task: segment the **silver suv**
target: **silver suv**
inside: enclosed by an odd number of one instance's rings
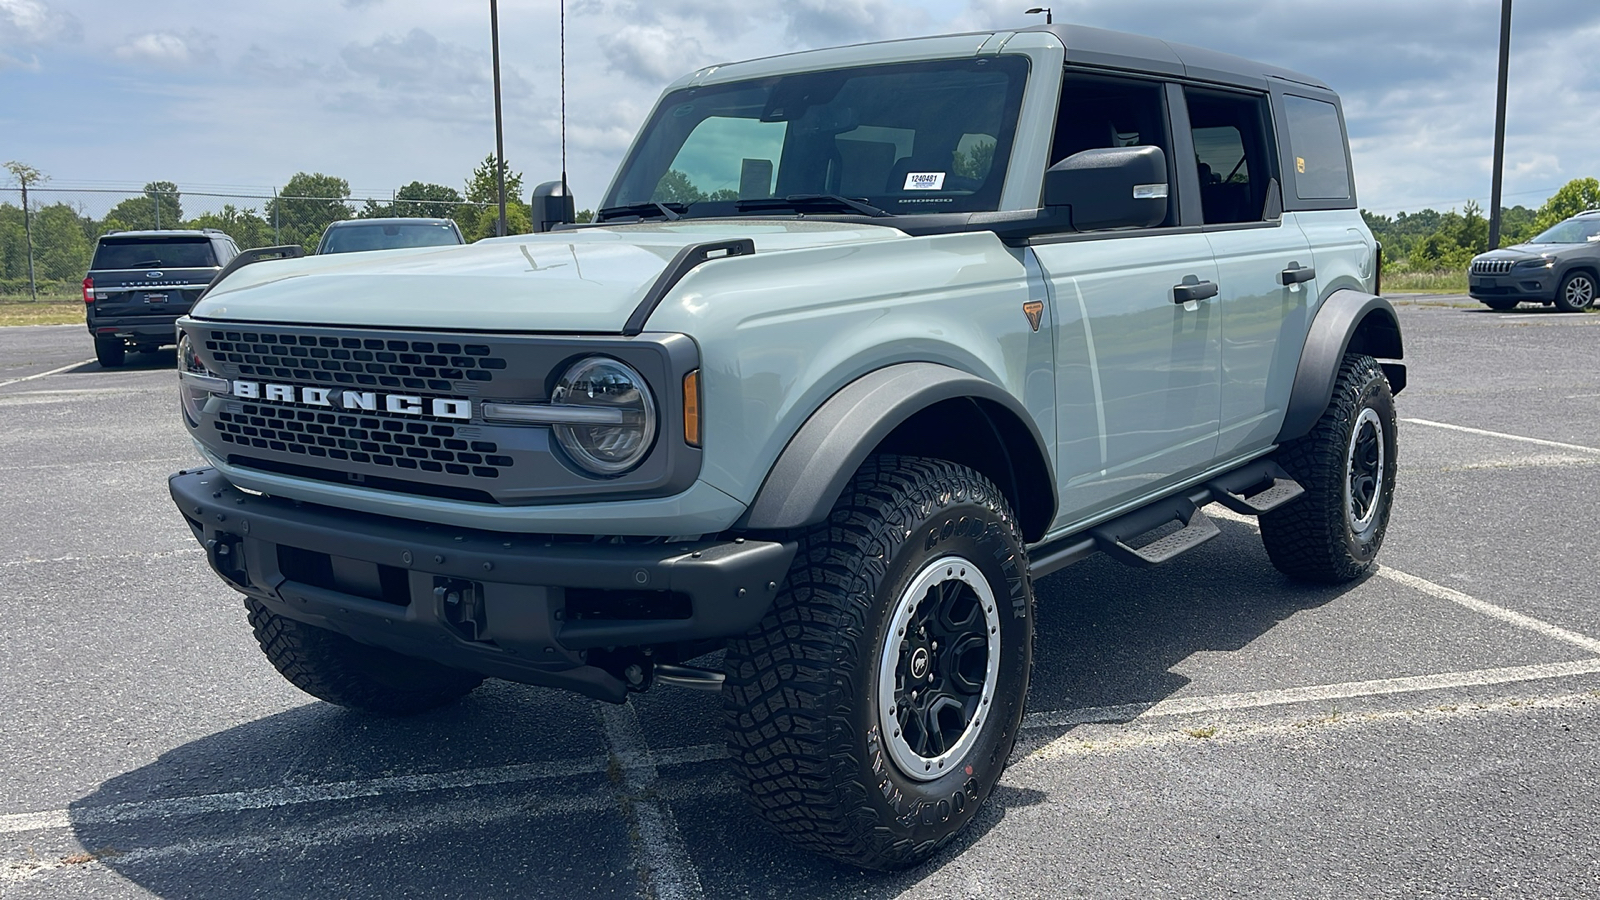
[[[1593,306],[1600,277],[1600,210],[1588,210],[1557,224],[1524,243],[1490,251],[1473,258],[1469,271],[1469,295],[1495,310],[1509,310],[1526,301],[1554,306],[1563,312],[1578,312]]]
[[[261,648],[288,679],[315,696],[350,707],[405,714],[451,702],[490,676],[574,690],[613,703],[660,682],[721,691],[730,759],[757,813],[798,844],[863,867],[898,868],[926,858],[973,818],[995,786],[1019,732],[1033,651],[1034,580],[1100,551],[1131,566],[1159,566],[1220,533],[1201,508],[1214,502],[1259,519],[1271,563],[1298,580],[1343,583],[1370,570],[1385,536],[1397,470],[1394,396],[1406,383],[1398,318],[1375,290],[1376,243],[1359,216],[1338,97],[1316,79],[1242,59],[1128,34],[1061,26],[843,47],[709,67],[669,85],[625,158],[593,224],[445,249],[254,263],[226,274],[180,326],[183,417],[209,466],[173,476],[170,491],[220,577],[243,595]]]

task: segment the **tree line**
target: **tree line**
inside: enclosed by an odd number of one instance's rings
[[[40,198],[50,194],[31,193],[27,218],[20,204],[0,202],[0,294],[28,293],[28,231],[32,238],[34,275],[39,284],[55,283],[54,295],[82,279],[89,266],[96,238],[113,231],[184,228],[217,228],[232,237],[242,249],[296,243],[311,251],[329,223],[352,218],[429,217],[453,219],[468,242],[496,234],[498,213],[495,157],[491,154],[472,171],[461,189],[416,180],[396,190],[390,200],[352,200],[348,180],[320,173],[297,173],[258,207],[225,203],[220,210],[186,215],[182,189],[171,181],[147,182],[141,193],[118,202],[101,218],[84,215],[79,207],[67,202],[39,203]],[[504,164],[507,233],[520,234],[532,231],[531,207],[525,199],[523,175]],[[29,167],[25,168],[32,190],[48,178]]]
[[[1446,212],[1424,209],[1416,213],[1401,212],[1392,217],[1361,211],[1368,227],[1384,247],[1385,273],[1427,273],[1464,272],[1473,257],[1488,250],[1488,220],[1478,203],[1469,201],[1460,212],[1453,209]],[[1536,210],[1524,206],[1502,207],[1500,245],[1507,246],[1527,241],[1553,225],[1587,209],[1600,209],[1600,179],[1582,178],[1569,181]]]

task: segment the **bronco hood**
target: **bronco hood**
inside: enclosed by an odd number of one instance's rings
[[[338,254],[258,263],[242,267],[214,287],[191,313],[206,320],[483,331],[618,332],[672,258],[683,247],[707,241],[753,238],[758,254],[835,244],[891,240],[905,235],[886,227],[816,221],[743,219],[623,225],[490,239],[463,246]],[[737,259],[706,262],[706,265],[737,265]]]

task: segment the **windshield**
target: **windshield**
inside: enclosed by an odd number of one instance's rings
[[[1600,216],[1582,219],[1572,219],[1559,223],[1532,239],[1529,243],[1575,244],[1600,242]]]
[[[176,238],[101,239],[90,268],[102,270],[145,268],[203,268],[217,266],[209,239],[201,235]]]
[[[447,223],[420,222],[416,223],[380,223],[330,226],[319,252],[323,254],[458,244],[462,242],[455,230]]]
[[[675,91],[660,103],[601,208],[633,207],[652,203],[672,205],[689,216],[736,215],[782,207],[778,201],[798,195],[834,195],[859,200],[893,214],[982,211],[997,209],[1028,66],[1025,57],[1012,56],[888,65],[805,73]],[[850,213],[843,205],[827,212]]]

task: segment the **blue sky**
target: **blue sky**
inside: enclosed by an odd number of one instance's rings
[[[271,188],[301,169],[344,177],[358,195],[382,196],[413,179],[459,186],[474,164],[494,149],[487,0],[276,0],[273,4],[180,0],[0,0],[0,160],[20,160],[45,171],[57,187],[136,186],[167,179],[190,191],[235,187]],[[1488,202],[1499,0],[1053,0],[1056,20],[1139,32],[1243,55],[1313,74],[1334,86],[1344,98],[1362,205],[1383,212]],[[633,133],[668,80],[704,64],[840,43],[1030,24],[1027,0],[567,0],[569,172],[580,207],[595,204]],[[1600,1],[1518,0],[1514,20],[1505,202],[1535,205],[1572,177],[1600,176]],[[558,0],[501,0],[500,14],[507,159],[533,184],[559,175]]]

